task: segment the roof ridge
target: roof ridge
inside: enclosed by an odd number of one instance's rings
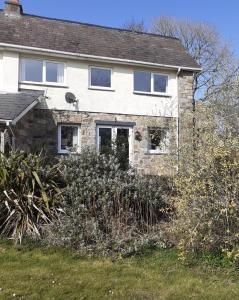
[[[68,23],[77,24],[85,26],[89,26],[106,29],[127,32],[134,34],[137,34],[146,35],[164,38],[169,39],[179,40],[178,38],[174,37],[167,36],[154,33],[147,32],[135,31],[127,29],[115,27],[108,26],[95,24],[84,22],[77,21],[65,19],[56,18],[50,17],[42,16],[31,14],[23,13],[22,16],[26,16],[30,17],[43,19],[62,22]],[[2,12],[5,10],[1,9],[0,8],[0,12]]]
[[[112,60],[119,59],[130,62],[142,62],[146,64],[157,64],[163,66],[179,66],[192,69],[198,69],[198,65],[196,62],[185,49],[178,39],[152,33],[136,32],[126,29],[110,27],[74,21],[44,17],[28,14],[21,15],[17,18],[7,17],[0,11],[0,42],[4,44],[9,44],[35,48],[48,49],[52,51],[70,52],[80,54],[86,54],[97,57],[108,57]]]

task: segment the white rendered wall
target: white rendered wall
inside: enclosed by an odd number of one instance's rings
[[[3,91],[3,63],[2,65],[3,58],[3,54],[4,53],[0,52],[0,92]]]
[[[66,81],[63,87],[46,86],[39,84],[35,85],[22,83],[18,83],[19,65],[19,59],[18,54],[3,53],[3,91],[15,92],[19,89],[42,90],[47,90],[48,99],[40,107],[45,108],[63,110],[113,113],[120,114],[143,115],[177,117],[177,108],[178,104],[177,89],[177,78],[176,71],[170,71],[166,72],[159,69],[139,69],[136,67],[113,64],[99,64],[85,61],[75,60],[63,61],[66,65]],[[136,69],[150,71],[158,73],[164,73],[169,75],[168,93],[171,97],[144,95],[133,94],[133,74]],[[106,91],[89,89],[89,66],[94,66],[111,67],[113,70],[112,85],[113,91]],[[69,91],[74,93],[79,101],[77,105],[69,104],[65,101],[65,93]],[[36,57],[38,58],[47,59],[47,57]],[[61,61],[58,58],[54,61]],[[28,54],[23,57],[29,57]],[[1,61],[0,66],[1,69]]]
[[[18,91],[18,84],[19,64],[19,56],[17,53],[9,52],[3,52],[2,59],[2,81],[0,75],[0,79],[2,82],[2,86],[0,90],[6,92],[14,93]]]

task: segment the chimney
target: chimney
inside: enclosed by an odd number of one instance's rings
[[[9,16],[20,16],[23,12],[22,6],[19,2],[19,0],[9,0],[4,2],[6,3],[5,4],[4,13]]]

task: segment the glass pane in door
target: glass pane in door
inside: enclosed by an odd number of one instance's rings
[[[99,128],[99,149],[101,154],[111,154],[112,150],[112,129],[110,128]]]
[[[117,156],[122,169],[127,169],[129,165],[129,129],[123,128],[117,128],[116,147],[116,156]]]

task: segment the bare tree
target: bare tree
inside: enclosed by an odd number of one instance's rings
[[[223,86],[218,90],[210,95],[209,99],[208,104],[211,108],[217,120],[221,131],[225,133],[227,137],[228,136],[239,136],[239,84],[237,80],[233,84],[229,85]],[[227,129],[230,128],[230,131]],[[226,133],[225,131],[226,128]]]
[[[138,20],[132,19],[132,20],[125,22],[125,24],[123,26],[124,29],[130,30],[136,32],[147,32],[147,29],[145,23],[143,19],[142,20]]]
[[[207,99],[218,90],[219,92],[222,87],[229,86],[235,81],[238,74],[238,63],[229,46],[224,42],[222,40],[219,34],[215,28],[209,24],[200,22],[196,23],[191,21],[179,20],[166,16],[162,16],[154,21],[152,31],[155,33],[178,38],[182,43],[185,48],[203,69],[201,73],[197,74],[194,83],[194,95],[196,99]]]

